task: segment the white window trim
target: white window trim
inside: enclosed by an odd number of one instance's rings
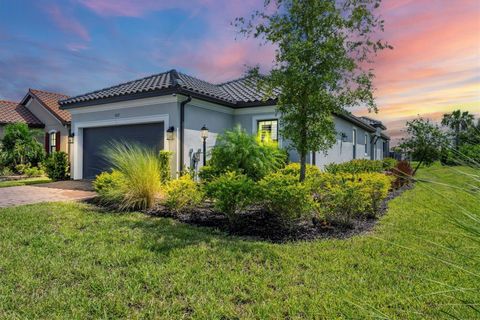
[[[364,133],[364,137],[365,141],[364,142],[364,146],[365,156],[368,156],[368,149],[369,139],[369,135],[366,133]]]
[[[166,131],[169,127],[169,114],[161,114],[159,115],[146,116],[138,117],[118,118],[106,120],[99,120],[76,122],[73,123],[73,129],[75,138],[73,147],[74,153],[74,162],[73,179],[77,180],[83,178],[83,128],[89,128],[100,127],[115,126],[133,124],[143,124],[160,122],[164,122],[164,150],[169,150],[169,142],[166,138],[167,136]]]
[[[357,143],[358,134],[358,130],[356,126],[355,128],[353,125],[352,130],[352,159],[356,159],[358,154]]]
[[[280,119],[276,113],[272,113],[270,114],[264,114],[256,116],[252,116],[252,134],[256,136],[258,132],[258,127],[257,125],[258,121],[278,120],[277,121],[277,126],[278,140],[277,142],[279,147],[282,148],[283,144],[283,140],[282,137],[279,132],[280,130]]]
[[[56,146],[59,142],[56,139],[57,138],[56,135],[57,133],[58,131],[54,129],[53,129],[48,132],[49,136],[48,138],[49,142],[48,150],[49,154],[50,154],[54,153],[52,151],[52,134],[54,134],[55,135],[55,152],[56,150]]]

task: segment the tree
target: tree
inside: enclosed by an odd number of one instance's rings
[[[289,140],[300,156],[301,164],[300,181],[305,180],[306,158],[309,151],[326,151],[336,142],[333,113],[344,113],[346,108],[362,104],[373,110],[377,111],[374,99],[372,80],[374,76],[372,69],[368,69],[372,56],[379,50],[392,47],[381,41],[373,39],[375,31],[383,31],[383,22],[373,13],[379,6],[381,0],[347,0],[343,1],[329,0],[266,0],[264,4],[264,12],[256,11],[250,19],[237,18],[234,23],[242,34],[263,40],[276,46],[274,66],[268,74],[260,76],[258,67],[253,68],[248,72],[257,79],[258,85],[266,94],[277,93],[277,113],[281,114],[280,130],[283,137]]]
[[[453,131],[453,135],[455,140],[455,149],[459,150],[458,149],[460,145],[461,136],[463,132],[474,125],[474,116],[467,111],[462,112],[461,110],[456,110],[449,114],[444,114],[442,120],[441,124],[448,127]]]
[[[44,150],[42,144],[35,138],[44,134],[39,130],[35,130],[29,129],[27,125],[23,123],[14,123],[8,125],[5,127],[4,136],[2,140],[2,159],[3,165],[13,167],[19,164],[28,164],[37,165],[44,157]]]
[[[422,164],[430,165],[434,162],[440,159],[442,148],[448,143],[446,135],[442,132],[438,126],[433,124],[428,120],[424,120],[423,117],[406,122],[407,132],[407,137],[402,139],[400,146],[403,150],[409,154],[413,160],[418,161],[418,163],[412,174],[413,176]]]

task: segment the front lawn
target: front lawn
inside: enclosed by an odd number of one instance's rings
[[[0,188],[18,186],[30,185],[35,184],[46,183],[51,182],[51,179],[50,179],[46,177],[32,177],[34,178],[29,178],[17,180],[14,180],[0,181]]]
[[[186,318],[223,319],[242,318],[390,318],[476,318],[480,298],[478,269],[480,271],[479,244],[468,238],[451,220],[467,211],[479,213],[480,205],[477,180],[463,173],[475,174],[472,169],[458,167],[454,168],[434,167],[420,171],[420,177],[431,182],[418,182],[415,187],[389,203],[390,209],[372,232],[345,240],[329,240],[276,244],[232,237],[216,231],[185,225],[170,219],[150,217],[140,213],[123,214],[100,212],[90,205],[66,203],[34,205],[0,210],[0,318],[163,318],[167,319]]]

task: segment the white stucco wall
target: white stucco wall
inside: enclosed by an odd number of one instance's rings
[[[98,126],[113,125],[131,120],[146,121],[152,117],[165,116],[168,120],[165,130],[170,126],[175,126],[175,139],[171,141],[165,141],[165,149],[172,151],[174,155],[172,162],[172,169],[175,173],[180,168],[179,149],[180,103],[187,98],[181,95],[168,96],[133,100],[72,109],[72,127],[75,133],[75,163],[81,163],[81,156],[78,151],[82,149],[82,125],[95,126],[98,122]],[[204,124],[209,130],[209,135],[207,141],[207,155],[215,144],[217,135],[238,124],[248,132],[256,135],[257,121],[264,120],[278,119],[279,115],[275,114],[275,106],[252,107],[235,109],[221,105],[196,99],[194,99],[185,106],[184,168],[190,168],[193,164],[192,155],[198,151],[202,152],[203,148],[200,130]],[[356,159],[364,158],[371,159],[371,133],[341,118],[335,117],[335,126],[337,133],[337,141],[327,153],[317,152],[316,157],[317,166],[322,167],[329,163],[350,161],[353,157],[353,128],[357,131],[356,145],[357,149]],[[380,139],[377,145],[377,159],[383,159],[383,144]],[[290,161],[299,161],[298,156],[295,151],[290,151]],[[279,143],[281,147],[288,148],[288,142],[279,137]],[[197,169],[202,166],[203,156],[200,152],[200,160],[197,165]],[[365,132],[368,138],[367,151],[365,153]],[[341,136],[342,132],[346,134],[346,141],[342,141]],[[78,171],[75,177],[79,178]]]

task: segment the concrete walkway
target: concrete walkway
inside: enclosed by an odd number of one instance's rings
[[[0,188],[0,208],[13,206],[46,202],[84,200],[94,197],[95,193],[91,191],[91,185],[87,182],[66,181],[64,182],[57,182],[25,186],[20,186]]]

